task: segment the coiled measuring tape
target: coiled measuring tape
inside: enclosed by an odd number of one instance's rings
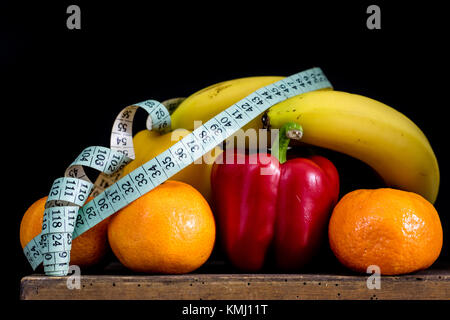
[[[170,115],[175,104],[170,101],[165,105],[154,100],[149,100],[129,106],[123,109],[115,119],[110,140],[110,148],[95,146],[84,149],[71,165],[66,169],[64,177],[55,179],[46,202],[41,233],[25,246],[24,252],[34,271],[43,262],[45,274],[51,276],[64,276],[68,274],[72,240],[162,183],[210,151],[270,107],[289,98],[306,92],[332,87],[320,68],[311,68],[288,77],[258,90],[223,111],[160,154],[128,174],[119,179],[123,167],[134,159],[134,151],[132,137],[132,125],[137,108],[143,108],[148,114],[147,129],[165,132],[170,131]],[[93,184],[82,167],[91,167],[101,172]],[[89,195],[96,197],[85,205]]]

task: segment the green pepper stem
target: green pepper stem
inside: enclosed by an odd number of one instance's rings
[[[297,123],[293,122],[288,122],[281,127],[279,131],[278,135],[273,142],[271,148],[271,153],[281,164],[286,162],[287,151],[290,139],[300,140],[303,134],[303,130],[301,125]]]

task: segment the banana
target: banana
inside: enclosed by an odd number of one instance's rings
[[[194,121],[202,121],[203,124],[230,106],[244,98],[259,89],[280,80],[284,78],[280,76],[261,76],[259,77],[248,77],[231,80],[218,83],[205,88],[191,95],[182,102],[171,115],[172,129],[183,128],[189,130],[194,130]],[[262,128],[262,124],[259,117],[245,126],[243,129],[250,128]]]
[[[308,144],[326,148],[346,154],[363,161],[373,168],[384,180],[388,186],[418,193],[434,204],[438,194],[440,176],[438,162],[430,144],[423,132],[409,119],[405,115],[382,103],[360,95],[337,91],[315,91],[293,97],[270,108],[263,117],[266,128],[280,128],[284,123],[293,121],[302,125],[304,131],[301,141]]]

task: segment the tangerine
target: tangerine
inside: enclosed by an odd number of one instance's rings
[[[82,267],[88,267],[93,266],[100,262],[107,252],[109,246],[107,240],[107,228],[109,217],[72,240],[72,246],[70,256],[70,264]],[[23,217],[20,226],[20,242],[23,249],[34,237],[35,237],[41,233],[44,213],[47,196],[36,201],[28,208]],[[90,201],[91,197],[87,200]]]
[[[205,198],[193,187],[185,183],[177,181],[167,181],[131,203],[112,216],[108,229],[108,238],[113,252],[122,264],[133,271],[140,272],[172,274],[188,273],[198,268],[210,257],[215,241],[215,221],[211,210]]]
[[[443,242],[443,233],[439,216],[433,205],[421,196],[415,193],[390,188],[372,189],[362,189],[353,191],[345,195],[334,208],[329,225],[329,240],[331,248],[335,255],[342,264],[351,269],[358,272],[365,272],[370,265],[379,266],[381,274],[394,275],[414,272],[431,266],[439,256]]]

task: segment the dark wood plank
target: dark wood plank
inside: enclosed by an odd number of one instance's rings
[[[450,273],[448,269],[423,271],[412,275],[396,276],[381,276],[381,289],[367,289],[367,276],[353,275],[311,274],[199,274],[177,275],[87,275],[81,276],[81,288],[69,290],[67,286],[67,277],[49,277],[41,275],[32,275],[24,277],[21,282],[21,299],[25,300],[54,299],[64,300],[69,299],[83,300],[88,299],[113,299],[122,300],[131,299],[135,300],[150,299],[173,299],[188,300],[231,299],[266,300],[270,299],[305,300],[376,300],[380,299],[397,300],[450,300]]]

